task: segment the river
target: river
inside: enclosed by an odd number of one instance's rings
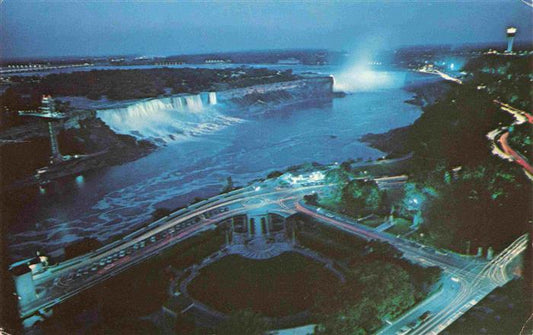
[[[53,251],[81,237],[97,237],[103,240],[115,234],[128,231],[148,220],[157,207],[173,208],[191,201],[195,196],[210,196],[219,192],[229,175],[237,185],[243,185],[272,171],[307,162],[332,163],[354,158],[373,159],[383,156],[382,152],[371,148],[357,140],[367,132],[379,133],[410,124],[421,114],[420,108],[403,102],[413,96],[402,88],[406,71],[377,71],[375,76],[367,80],[376,80],[375,85],[366,85],[359,90],[351,85],[354,93],[328,101],[317,101],[285,107],[272,112],[259,114],[235,113],[227,116],[223,104],[215,106],[211,113],[225,121],[220,126],[169,142],[158,150],[136,161],[87,173],[52,186],[48,189],[13,196],[19,202],[15,221],[9,224],[9,250],[13,260],[32,255],[37,250]],[[300,67],[297,72],[316,71],[317,67]],[[333,67],[323,67],[321,73],[336,73]],[[210,120],[196,119],[199,128]],[[145,124],[151,122],[149,118],[137,122]]]

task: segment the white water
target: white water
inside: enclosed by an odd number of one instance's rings
[[[365,92],[388,89],[398,89],[403,87],[406,79],[406,72],[394,71],[374,71],[366,68],[356,67],[352,67],[337,74],[334,79],[334,90],[350,93]]]
[[[216,105],[217,103],[217,97],[216,92],[210,92],[208,96],[208,100],[210,105]]]
[[[105,240],[119,233],[126,233],[149,220],[153,211],[159,207],[173,208],[187,204],[195,197],[208,197],[219,192],[230,175],[238,185],[245,185],[251,180],[263,177],[273,170],[283,170],[292,165],[315,161],[321,163],[340,162],[350,158],[375,159],[384,154],[357,141],[362,135],[370,132],[379,133],[410,124],[420,115],[420,108],[403,102],[413,94],[394,87],[377,87],[373,90],[360,90],[341,99],[335,99],[328,103],[315,102],[282,108],[272,113],[252,115],[244,111],[238,115],[248,121],[223,128],[223,122],[234,123],[242,120],[229,118],[223,114],[223,105],[210,105],[207,94],[197,97],[168,98],[140,101],[128,107],[98,111],[98,115],[116,131],[129,134],[133,132],[145,138],[168,138],[177,131],[182,131],[182,136],[200,134],[194,141],[179,141],[174,137],[175,143],[133,162],[83,174],[83,181],[55,183],[44,193],[14,194],[10,199],[19,213],[9,226],[9,249],[12,258],[16,260],[34,255],[36,250],[53,251],[78,238],[93,237]],[[400,82],[405,76],[405,72],[389,72],[376,77],[393,76],[393,82]],[[354,76],[337,79],[339,71],[335,71],[336,85],[349,85]]]
[[[155,142],[168,142],[181,140],[214,132],[242,120],[224,115],[215,108],[216,100],[216,92],[210,92],[207,96],[195,95],[154,99],[140,102],[121,108],[98,110],[96,115],[114,131],[120,134],[132,135],[140,139],[146,139]]]

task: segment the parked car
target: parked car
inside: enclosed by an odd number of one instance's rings
[[[401,329],[396,332],[396,335],[404,335],[410,332],[411,330],[411,328],[407,326],[403,326]]]
[[[418,319],[408,324],[408,328],[409,326],[412,330],[413,329],[417,327],[421,324],[421,321]]]
[[[430,311],[427,311],[423,313],[419,318],[419,320],[423,322],[425,321],[432,315]]]

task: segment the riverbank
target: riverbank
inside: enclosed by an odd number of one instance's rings
[[[427,244],[461,253],[485,255],[490,258],[493,253],[501,250],[519,236],[528,231],[528,224],[531,220],[531,197],[523,196],[531,193],[531,185],[518,164],[509,164],[493,154],[496,136],[495,130],[510,124],[514,121],[494,99],[491,93],[466,80],[462,85],[452,84],[451,89],[432,104],[425,106],[423,114],[410,126],[380,134],[367,134],[361,138],[372,146],[386,151],[391,157],[400,153],[413,152],[412,168],[409,172],[412,195],[423,199],[418,208],[420,212],[420,226],[412,238]]]
[[[231,116],[242,120],[215,131],[168,143],[142,158],[85,173],[80,178],[68,178],[43,192],[36,188],[20,193],[13,193],[8,202],[11,215],[5,219],[9,224],[9,243],[11,256],[16,259],[35,254],[35,250],[54,250],[83,237],[93,237],[105,241],[118,234],[130,232],[149,220],[155,210],[162,207],[173,208],[186,205],[196,197],[206,198],[221,191],[230,175],[235,185],[246,185],[249,181],[263,177],[273,170],[280,170],[309,161],[324,164],[344,161],[351,158],[364,162],[382,157],[383,153],[356,140],[366,132],[381,132],[413,122],[420,114],[420,108],[403,102],[411,96],[399,86],[386,89],[349,94],[341,99],[308,100],[304,103],[284,108],[273,108],[267,113],[253,113],[254,108],[235,108],[240,114]],[[146,108],[146,119],[139,121],[139,126],[151,126],[154,120]],[[214,107],[213,115],[219,107],[223,113],[228,113],[229,107],[220,102]],[[403,83],[404,72],[387,73]],[[182,114],[188,115],[193,113],[173,113],[169,110],[170,115],[177,118]],[[203,123],[197,123],[193,126],[208,125],[212,120],[208,119]],[[209,116],[204,111],[197,116]]]
[[[410,143],[410,134],[413,124],[405,127],[396,128],[383,133],[367,133],[359,139],[370,146],[386,153],[388,158],[396,158],[404,156],[412,151]],[[446,81],[435,79],[435,76],[426,75],[427,79],[421,82],[407,80],[405,89],[414,94],[413,98],[404,101],[406,103],[421,107],[423,111],[428,107],[443,99],[454,85]]]
[[[118,134],[114,132],[91,112],[86,112],[54,126],[56,130],[59,147],[63,154],[69,154],[71,158],[63,162],[49,165],[50,148],[47,126],[45,122],[37,122],[10,129],[10,132],[0,134],[0,140],[11,142],[0,144],[0,152],[2,157],[1,168],[1,181],[5,191],[36,184],[43,180],[52,180],[82,173],[87,171],[133,161],[154,151],[157,147],[148,141],[137,140],[131,136]],[[49,166],[47,173],[40,180],[34,177],[36,169]]]
[[[116,116],[124,123],[127,117],[127,112],[145,108],[144,105],[149,105],[149,117],[156,119],[164,99],[184,99],[184,113],[196,113],[189,105],[189,96],[178,95],[165,98],[159,98],[137,101],[113,102],[108,105],[99,100],[90,105],[87,99],[77,97],[70,101],[67,97],[60,97],[69,102],[72,108],[82,108],[86,109],[70,112],[68,120],[59,122],[55,126],[61,153],[73,156],[86,156],[81,159],[74,159],[50,166],[45,176],[41,176],[40,180],[33,177],[35,170],[48,165],[49,154],[48,129],[45,122],[39,121],[12,127],[0,133],[2,159],[2,184],[12,189],[22,187],[83,173],[90,170],[121,164],[138,159],[150,153],[166,142],[157,138],[151,140],[125,133],[121,134],[107,124],[101,113],[112,113],[113,108],[117,108],[123,115]],[[266,111],[276,108],[281,108],[310,99],[331,98],[333,82],[332,77],[311,77],[297,80],[229,89],[218,93],[220,102],[226,105],[236,113],[245,108],[254,112]],[[176,134],[169,133],[168,137],[172,139],[181,137],[181,130],[176,128]],[[210,103],[217,104],[217,93],[210,93]],[[190,96],[199,98],[190,100],[200,104],[197,108],[206,108],[201,106],[202,102],[199,96]],[[132,122],[138,126],[140,116],[137,111]],[[103,112],[95,113],[91,108],[107,108]],[[117,127],[116,123],[110,125]],[[168,128],[168,124],[162,126]],[[134,131],[139,133],[140,129]],[[196,135],[193,131],[192,136]]]

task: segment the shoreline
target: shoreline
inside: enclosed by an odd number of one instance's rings
[[[14,176],[9,175],[9,170],[14,171],[14,166],[4,166],[3,170],[8,172],[7,177],[2,175],[3,183],[7,190],[11,191],[42,184],[101,168],[124,164],[144,157],[164,146],[146,139],[141,139],[131,135],[119,133],[113,130],[92,110],[86,110],[88,106],[84,106],[85,110],[73,111],[70,118],[56,126],[59,140],[62,151],[78,155],[89,155],[99,152],[105,152],[104,154],[70,161],[55,166],[46,164],[48,157],[41,152],[34,153],[37,158],[32,164],[32,168],[26,167],[25,172],[13,172]],[[244,110],[252,106],[255,112],[268,112],[273,109],[286,108],[290,105],[304,103],[309,100],[321,99],[326,97],[334,98],[332,77],[326,76],[315,76],[308,78],[300,78],[296,80],[256,85],[240,88],[234,88],[217,92],[221,97],[221,101],[238,110]],[[46,128],[44,122],[39,125],[35,123],[31,123],[6,130],[0,134],[0,138],[5,140],[2,150],[14,156],[10,161],[17,160],[17,152],[34,151],[32,144],[37,141],[42,142],[43,151],[48,144]],[[125,108],[143,103],[176,97],[188,96],[186,93],[168,96],[124,101],[103,110],[111,110],[115,108]],[[40,179],[35,178],[34,172],[44,166],[52,171]],[[255,103],[262,99],[266,100],[264,105]],[[289,94],[281,99],[279,95],[284,92]],[[243,99],[250,96],[254,99],[250,102]],[[98,142],[87,146],[86,142]],[[311,96],[316,93],[317,97]]]
[[[413,125],[420,117],[411,124],[407,126],[395,128],[383,133],[369,133],[365,134],[359,138],[360,141],[372,147],[385,153],[387,158],[398,158],[410,153],[409,146],[409,136]],[[404,103],[419,107],[422,110],[421,117],[424,113],[426,107],[433,104],[446,95],[452,86],[450,83],[442,79],[434,82],[424,83],[417,85],[405,85],[404,90],[414,94],[413,98],[404,101]]]

